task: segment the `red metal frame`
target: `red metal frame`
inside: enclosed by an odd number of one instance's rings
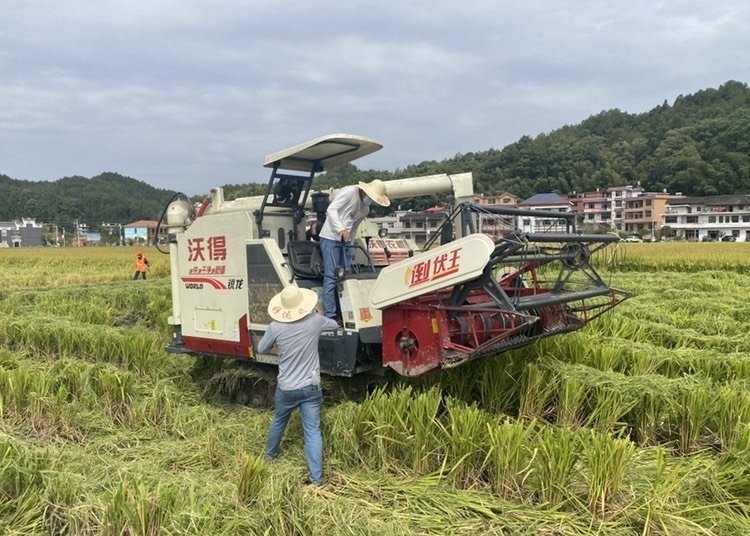
[[[238,342],[189,336],[182,336],[183,347],[193,352],[218,354],[247,359],[251,359],[254,354],[251,349],[251,345],[248,328],[247,315],[243,315],[239,320],[239,331],[240,339]]]

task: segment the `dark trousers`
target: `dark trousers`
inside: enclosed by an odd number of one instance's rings
[[[140,275],[145,281],[146,277],[146,272],[135,271],[135,273],[133,279],[134,280],[140,279],[139,278]]]

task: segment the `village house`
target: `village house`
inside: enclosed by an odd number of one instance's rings
[[[43,244],[42,235],[42,229],[43,225],[40,223],[36,223],[35,219],[23,217],[21,221],[0,221],[0,247],[26,247],[39,246]]]
[[[572,204],[568,199],[553,193],[541,193],[533,196],[525,200],[518,203],[518,208],[532,210],[567,213],[572,212]],[[519,227],[521,231],[529,233],[547,233],[566,232],[569,220],[564,218],[538,217],[525,216],[520,218]]]
[[[144,244],[152,243],[157,232],[158,222],[154,220],[140,220],[129,223],[122,226],[124,239],[127,244],[137,244],[146,245]],[[167,227],[162,227],[162,234],[166,233]]]
[[[667,200],[665,212],[662,217],[661,223],[669,228],[677,238],[694,241],[701,240],[711,240],[750,241],[750,195],[719,195],[715,196],[674,198]]]

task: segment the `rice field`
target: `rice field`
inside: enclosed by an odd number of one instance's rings
[[[611,284],[638,294],[582,331],[557,337],[468,366],[371,393],[364,401],[329,403],[323,413],[327,484],[321,488],[307,487],[299,421],[293,418],[277,462],[267,465],[261,457],[272,412],[224,402],[206,392],[207,378],[229,365],[163,352],[171,335],[166,320],[170,310],[168,258],[146,247],[151,266],[148,281],[132,281],[134,248],[28,249],[0,250],[0,531],[1,535],[194,535],[275,534],[324,535],[414,534],[631,535],[750,535],[750,243],[677,244],[622,244],[598,263],[613,270]]]

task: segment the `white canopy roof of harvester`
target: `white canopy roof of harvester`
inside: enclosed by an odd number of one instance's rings
[[[330,170],[382,149],[382,144],[373,139],[349,134],[329,134],[269,155],[265,158],[264,167],[272,168],[278,164],[279,169],[308,172],[314,171],[318,172]]]

